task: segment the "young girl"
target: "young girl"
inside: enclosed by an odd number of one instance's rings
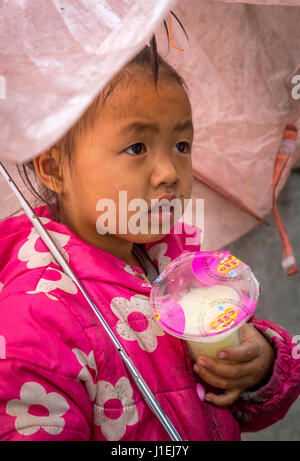
[[[183,201],[191,196],[192,180],[191,148],[193,139],[192,113],[184,82],[174,70],[156,54],[153,45],[142,50],[108,85],[69,132],[54,146],[28,164],[51,195],[47,204],[36,208],[36,212],[94,302],[153,392],[183,440],[240,440],[240,431],[257,431],[282,419],[299,393],[300,361],[294,358],[292,337],[282,328],[264,320],[254,319],[243,327],[243,341],[240,346],[223,351],[223,357],[233,362],[219,361],[203,356],[193,366],[184,341],[164,333],[155,322],[149,304],[151,284],[165,265],[185,251],[200,249],[186,244],[186,227],[180,235],[174,232],[175,222],[169,233],[163,234],[160,222],[159,233],[135,234],[128,225],[125,233],[116,219],[116,229],[103,234],[99,230],[99,212],[97,206],[100,199],[111,199],[116,205],[116,216],[120,215],[119,191],[127,191],[127,203],[136,198],[143,199],[148,205],[147,219],[150,223],[152,200],[164,197]],[[0,225],[0,331],[1,338],[0,383],[0,440],[76,440],[153,441],[170,440],[166,431],[146,403],[109,337],[77,287],[57,264],[26,215],[5,219]],[[134,212],[127,210],[127,224]]]

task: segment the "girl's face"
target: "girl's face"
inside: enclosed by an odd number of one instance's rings
[[[184,199],[191,198],[192,180],[192,172],[191,151],[193,136],[192,114],[189,100],[181,85],[172,80],[165,83],[158,82],[157,90],[146,77],[136,77],[127,87],[119,85],[107,99],[93,128],[88,128],[77,142],[77,150],[75,158],[75,172],[64,171],[64,214],[62,220],[68,227],[85,240],[101,248],[112,250],[111,246],[121,241],[141,243],[156,241],[163,237],[160,224],[159,233],[151,234],[149,221],[149,234],[132,234],[128,224],[126,233],[122,233],[119,223],[120,210],[124,213],[124,205],[119,204],[119,191],[127,191],[127,206],[132,199],[143,199],[151,210],[151,200],[158,199],[167,194],[181,200],[183,211]],[[97,211],[96,206],[100,199],[111,199],[116,207],[116,232],[101,236],[96,227],[97,220],[108,208]],[[138,208],[127,211],[127,225],[131,216],[137,213]]]

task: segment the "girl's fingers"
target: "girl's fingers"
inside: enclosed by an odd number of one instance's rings
[[[246,362],[252,360],[259,356],[263,351],[266,340],[260,332],[247,323],[240,328],[241,345],[231,348],[227,348],[218,352],[218,357],[221,359],[232,360],[230,361]]]
[[[238,399],[239,396],[242,391],[238,388],[234,388],[234,389],[227,390],[222,394],[218,395],[211,393],[207,394],[205,398],[208,402],[213,404],[217,406],[226,406],[231,404]]]
[[[236,387],[239,383],[240,382],[236,379],[232,380],[232,379],[217,375],[210,371],[206,368],[202,367],[198,367],[196,363],[193,369],[199,376],[199,377],[207,383],[214,387],[221,389],[226,389]]]
[[[261,351],[261,345],[257,343],[253,342],[244,342],[238,346],[221,350],[219,351],[218,356],[220,359],[224,359],[232,361],[241,362],[247,362],[252,360],[256,358],[260,355]]]
[[[255,364],[251,361],[250,363],[246,362],[238,363],[232,362],[234,363],[228,363],[221,360],[215,360],[209,357],[198,357],[197,364],[200,370],[202,367],[218,376],[225,378],[234,379],[238,379],[249,376],[255,369]]]

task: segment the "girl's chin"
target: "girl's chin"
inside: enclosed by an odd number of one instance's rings
[[[151,233],[146,234],[142,234],[130,235],[130,241],[134,242],[135,243],[150,243],[158,241],[167,235],[170,234],[170,230],[165,232],[160,231],[159,233],[155,233],[151,234]],[[127,238],[129,241],[128,237],[129,237],[127,234]]]
[[[175,223],[173,217],[169,220],[165,220],[162,222],[158,222],[154,220],[153,223],[148,222],[148,228],[146,225],[145,230],[140,228],[137,232],[130,232],[130,228],[127,234],[120,235],[118,236],[127,240],[136,243],[148,243],[155,242],[161,239],[166,235],[170,234],[171,230]]]

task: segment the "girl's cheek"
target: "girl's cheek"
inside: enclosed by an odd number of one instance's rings
[[[190,198],[192,194],[193,180],[193,176],[191,175],[190,177],[190,175],[186,177],[183,182],[183,194],[185,197],[186,198]]]

